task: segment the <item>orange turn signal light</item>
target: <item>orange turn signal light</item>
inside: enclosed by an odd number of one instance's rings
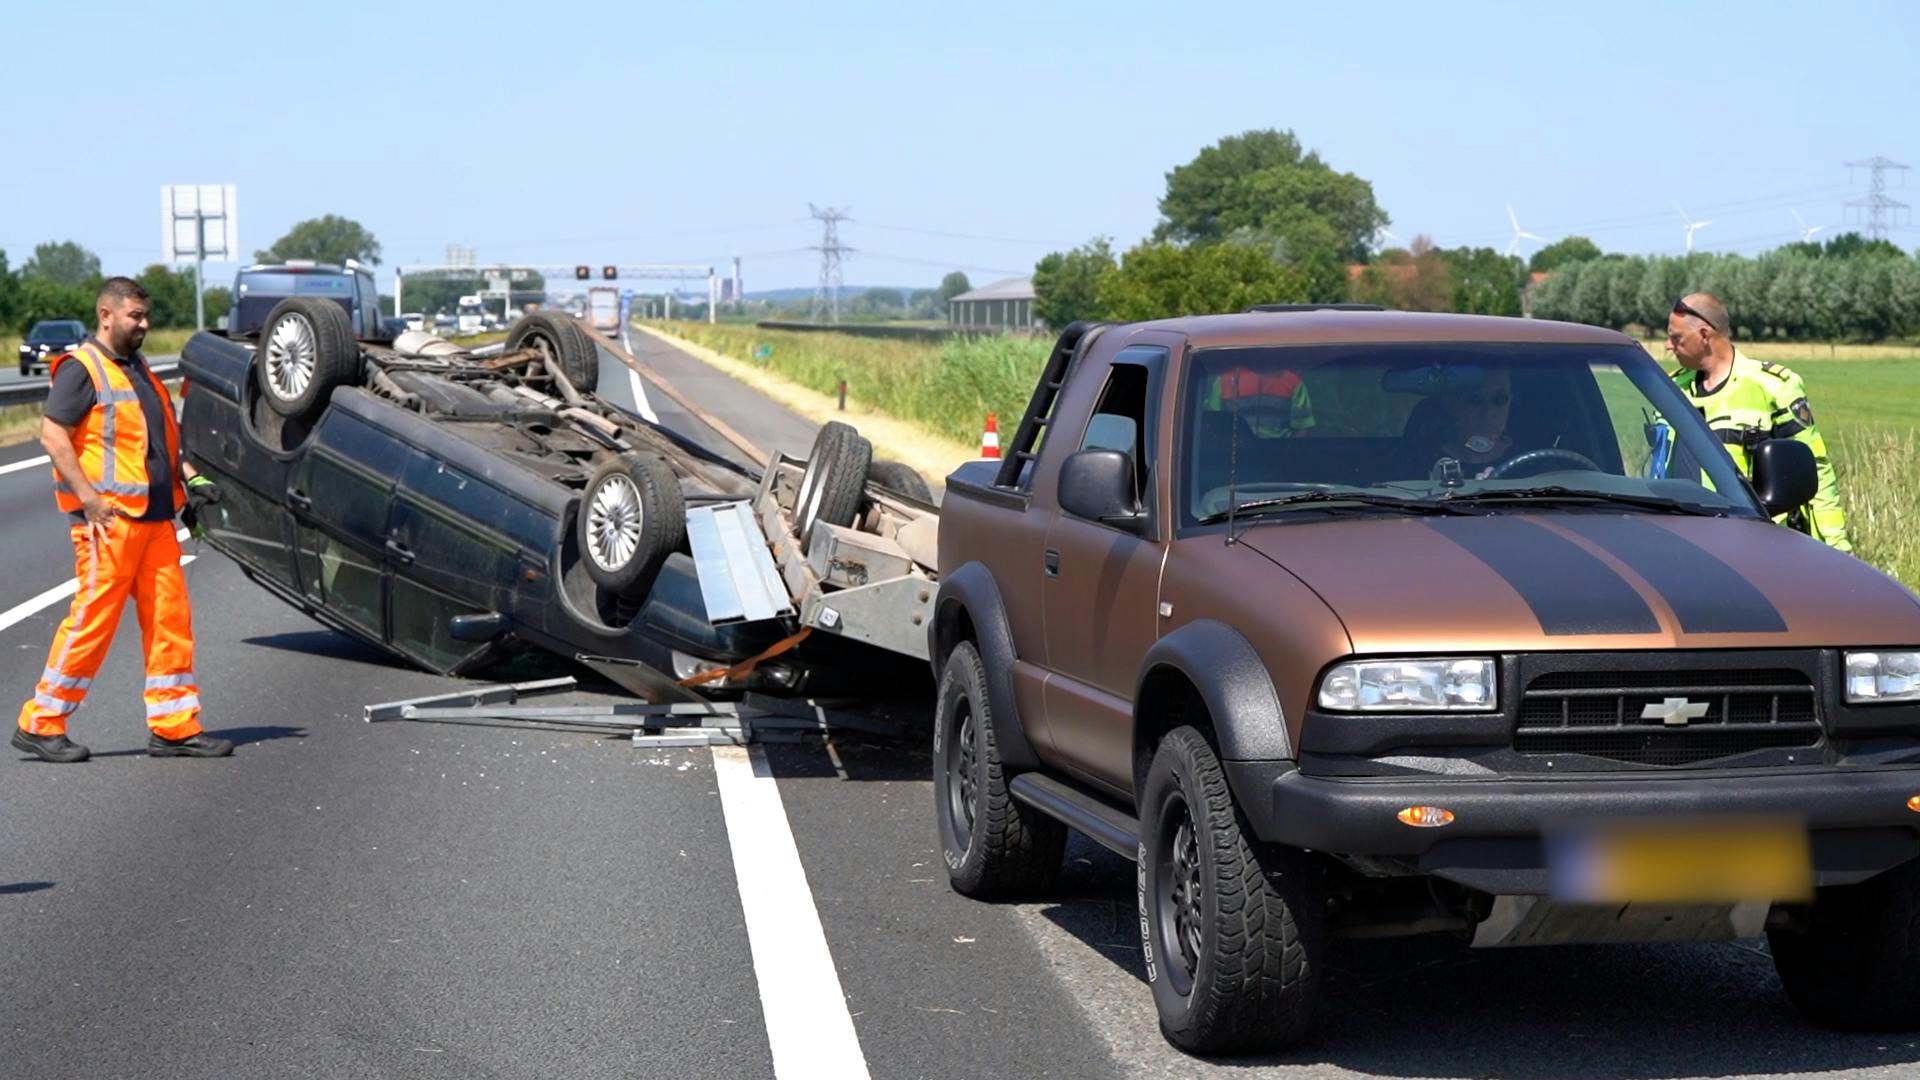
[[[1910,811],[1920,813],[1920,794],[1916,794],[1909,797],[1905,804]]]
[[[1444,808],[1429,806],[1412,806],[1400,810],[1396,816],[1398,820],[1404,824],[1415,827],[1440,827],[1453,823],[1455,816],[1453,812]]]

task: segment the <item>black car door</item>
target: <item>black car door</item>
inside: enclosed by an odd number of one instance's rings
[[[339,398],[355,391],[343,391],[325,413],[292,470],[284,498],[292,514],[299,588],[311,601],[370,640],[387,643],[387,589],[384,549],[396,480],[409,454],[406,444],[342,406]]]
[[[457,641],[449,633],[453,616],[511,610],[511,590],[524,572],[518,533],[551,531],[535,511],[469,470],[438,456],[415,450],[409,453],[394,497],[384,553],[391,569],[391,644],[414,660],[434,670],[448,672],[466,667],[489,649],[489,644]]]

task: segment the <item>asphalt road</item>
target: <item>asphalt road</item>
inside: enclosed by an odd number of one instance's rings
[[[750,819],[733,796],[742,780],[709,750],[637,750],[620,738],[519,728],[361,722],[363,704],[436,692],[459,684],[409,670],[280,606],[213,553],[189,566],[207,726],[242,743],[229,761],[155,760],[143,756],[137,631],[131,618],[73,728],[96,759],[70,768],[0,756],[0,923],[10,934],[0,972],[0,1077],[748,1077],[773,1075],[777,1038],[769,1018],[823,973],[754,928],[818,925],[863,1065],[873,1077],[1352,1076],[1682,1077],[1915,1076],[1920,1041],[1826,1034],[1796,1019],[1758,945],[1472,952],[1436,942],[1380,942],[1336,949],[1318,1037],[1283,1060],[1211,1064],[1178,1056],[1159,1037],[1139,965],[1129,864],[1076,840],[1059,896],[1036,905],[977,905],[950,892],[932,837],[924,694],[893,706],[907,738],[765,748],[756,784],[778,791],[773,818]],[[21,616],[21,606],[70,576],[70,550],[41,465],[5,471],[37,450],[0,450],[0,519],[9,565],[0,585],[0,683],[28,695],[64,603]],[[670,349],[644,344],[641,357],[734,427],[794,453],[807,450],[809,425]],[[804,877],[769,910],[759,855],[741,867],[735,853],[777,849],[789,835]],[[847,1075],[787,1046],[783,1075]],[[832,1014],[840,1003],[816,992],[811,1005]],[[499,677],[542,674],[529,664]]]

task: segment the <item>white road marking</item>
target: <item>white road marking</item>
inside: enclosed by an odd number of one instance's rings
[[[14,472],[38,466],[50,464],[50,458],[44,455],[1,466],[0,467],[0,475]]]
[[[627,373],[631,383],[632,390],[639,414],[651,423],[656,425],[660,424],[659,418],[650,404],[641,377],[629,367]]]
[[[76,593],[79,582],[77,578],[62,583],[0,613],[0,631],[3,631],[46,608],[66,599]],[[197,555],[183,555],[181,562],[182,568],[192,563]],[[186,540],[191,533],[184,527],[177,531],[177,539]]]
[[[869,1074],[776,783],[760,747],[715,746],[712,755],[776,1078],[787,1080],[800,1077],[867,1078]]]

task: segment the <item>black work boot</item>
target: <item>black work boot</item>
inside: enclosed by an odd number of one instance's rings
[[[233,751],[233,743],[229,740],[201,732],[181,739],[167,739],[155,734],[150,734],[147,753],[155,757],[180,756],[208,758],[229,756]]]
[[[32,735],[16,726],[10,744],[18,750],[36,755],[45,761],[55,763],[74,763],[86,761],[90,756],[90,750],[85,746],[74,743],[64,734],[44,735]]]

